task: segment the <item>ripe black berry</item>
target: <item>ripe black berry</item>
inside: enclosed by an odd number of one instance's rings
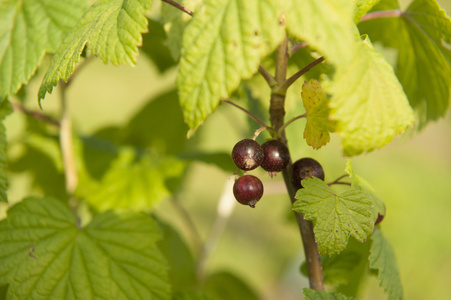
[[[312,177],[314,176],[324,181],[325,176],[324,171],[321,165],[315,160],[311,158],[302,158],[294,163],[292,169],[293,173],[292,174],[292,183],[295,188],[298,189],[302,188],[301,181],[302,180],[308,177]]]
[[[274,140],[266,141],[262,146],[264,156],[263,161],[260,166],[265,170],[269,172],[280,172],[288,165],[290,157],[288,148],[281,142]]]
[[[257,177],[250,175],[243,175],[235,181],[233,188],[233,193],[238,202],[244,205],[248,205],[254,209],[256,203],[259,201],[263,194],[263,185],[261,181]]]
[[[234,147],[232,151],[232,158],[236,166],[240,169],[246,171],[252,170],[258,167],[262,163],[263,159],[263,151],[260,145],[255,141],[251,139],[244,139],[237,143]]]

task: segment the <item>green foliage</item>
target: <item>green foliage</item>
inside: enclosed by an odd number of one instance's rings
[[[321,254],[326,255],[331,255],[340,252],[345,249],[350,235],[360,241],[364,241],[373,230],[374,226],[375,216],[372,209],[372,202],[366,194],[355,188],[352,188],[338,196],[326,183],[319,179],[314,177],[302,180],[302,188],[296,194],[297,201],[293,204],[293,210],[302,213],[306,219],[313,221],[314,225],[315,238],[318,244],[318,249]]]
[[[78,227],[77,221],[65,204],[49,198],[34,198],[30,197],[11,208],[8,213],[8,217],[0,223],[0,241],[2,245],[0,252],[0,286],[9,283],[8,298],[53,299],[71,298],[76,299],[93,299],[97,298],[120,299],[169,299],[170,294],[167,276],[167,266],[155,243],[161,237],[157,224],[148,216],[142,213],[110,212],[98,215],[83,229]]]
[[[306,300],[352,300],[355,298],[343,296],[342,294],[323,291],[319,291],[305,288],[304,287],[303,292]]]
[[[451,42],[451,24],[450,19],[434,0],[415,0],[410,5],[398,18],[379,18],[361,23],[359,27],[360,31],[369,35],[374,42],[382,42],[385,46],[396,49],[398,53],[396,67],[396,73],[412,106],[417,114],[420,129],[428,122],[444,116],[449,105],[450,97],[451,73],[451,50],[449,46]],[[374,10],[389,9],[399,9],[398,1],[383,1],[380,6],[375,6]]]
[[[0,102],[0,202],[7,202],[8,200],[6,192],[8,184],[6,173],[6,131],[4,126],[3,121],[7,115],[12,112],[11,103],[6,99]]]
[[[353,61],[345,69],[338,71],[334,78],[330,91],[333,95],[330,101],[330,105],[332,109],[331,117],[337,121],[337,132],[343,139],[342,143],[344,155],[350,156],[380,148],[388,143],[398,134],[404,131],[413,124],[414,119],[412,110],[404,93],[403,88],[399,83],[391,67],[385,60],[372,46],[368,38],[365,38],[364,42],[360,43]]]
[[[221,98],[226,100],[238,86],[241,80],[250,78],[257,70],[262,57],[270,53],[277,45],[283,37],[283,32],[278,20],[280,13],[276,8],[276,0],[253,1],[219,0],[221,1],[207,1],[188,25],[184,33],[182,47],[182,55],[177,80],[180,102],[184,112],[184,117],[191,130],[196,129],[217,107]]]
[[[380,284],[388,295],[388,300],[395,300],[402,299],[403,295],[402,286],[400,277],[394,252],[391,246],[382,234],[381,230],[377,230],[373,233],[372,238],[371,253],[369,257],[370,267],[377,270]]]
[[[260,299],[260,298],[247,283],[235,275],[231,273],[227,272],[219,272],[211,275],[207,278],[204,285],[204,289],[207,293],[211,295],[217,300],[242,299],[252,300],[256,300]]]
[[[185,291],[183,292],[178,292],[174,295],[173,300],[214,300],[214,299],[200,291]]]
[[[22,1],[20,0],[0,1],[0,100],[6,96],[11,95],[18,91],[22,84],[26,83],[35,71],[44,53],[53,53],[64,39],[67,33],[83,14],[87,8],[86,1],[74,0],[63,0],[59,1],[47,0],[28,0]]]
[[[358,0],[356,3],[355,13],[354,17],[354,21],[355,23],[359,23],[360,19],[373,8],[374,4],[375,5],[382,0]]]
[[[75,66],[78,62],[83,49],[86,45],[92,54],[99,57],[105,63],[110,62],[116,65],[122,64],[133,65],[136,63],[137,48],[142,42],[141,34],[147,30],[147,20],[144,15],[149,10],[151,2],[150,0],[134,0],[130,1],[118,0],[105,0],[98,1],[86,12],[78,23],[72,30],[58,49],[44,78],[39,91],[38,96],[40,100],[44,98],[46,93],[51,93],[54,87],[58,83],[59,79],[67,80],[69,76],[73,73]]]

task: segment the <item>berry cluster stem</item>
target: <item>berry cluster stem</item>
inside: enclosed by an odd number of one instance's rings
[[[287,142],[284,129],[284,121],[285,111],[284,107],[285,101],[285,90],[282,91],[280,88],[286,86],[286,80],[288,61],[288,39],[284,39],[278,47],[276,54],[276,66],[275,79],[278,85],[272,89],[269,112],[270,116],[271,125],[274,130],[279,133],[278,139],[287,146]],[[312,222],[304,219],[303,215],[295,212],[296,218],[301,235],[303,243],[306,261],[309,273],[310,288],[317,290],[324,290],[324,285],[321,261],[314,235]],[[292,164],[291,159],[288,165],[283,172],[284,181],[290,197],[291,203],[294,203],[296,191],[291,182]]]

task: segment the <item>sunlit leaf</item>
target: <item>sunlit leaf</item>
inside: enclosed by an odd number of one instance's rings
[[[14,94],[20,88],[22,84],[26,83],[36,70],[37,66],[44,54],[54,52],[66,36],[68,30],[74,26],[87,8],[87,1],[79,0],[12,0],[12,1],[0,1],[0,100],[6,96]]]
[[[7,181],[6,168],[6,130],[3,122],[6,116],[12,112],[11,103],[6,99],[0,102],[0,202],[8,202],[7,194],[8,180]]]
[[[372,202],[366,194],[356,189],[350,189],[339,195],[338,195],[323,181],[315,177],[303,179],[302,184],[303,188],[298,190],[296,194],[297,201],[293,204],[293,210],[300,213],[304,214],[305,219],[313,221],[314,226],[315,238],[318,244],[318,250],[323,255],[330,255],[341,252],[346,247],[349,237],[352,236],[360,241],[364,241],[373,230],[374,226],[375,216],[372,212]]]

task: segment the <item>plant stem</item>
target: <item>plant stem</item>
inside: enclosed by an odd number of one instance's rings
[[[268,129],[270,128],[266,123],[250,112],[244,108],[235,103],[232,102],[228,100],[222,99],[220,101],[227,103],[241,110],[247,114],[261,125],[266,128]]]
[[[309,273],[310,288],[317,290],[324,290],[324,285],[321,261],[314,235],[312,222],[304,219],[303,215],[295,212],[296,219],[300,230],[304,248],[305,256]],[[277,90],[271,94],[270,111],[270,118],[272,127],[277,131],[280,131],[279,140],[287,145],[284,128],[284,119],[285,111],[284,109],[285,95],[280,93]],[[286,82],[286,76],[288,61],[288,39],[285,39],[279,46],[276,53],[276,71],[275,78],[279,87],[284,86]],[[291,160],[283,172],[284,179],[292,204],[296,201],[295,197],[296,191],[291,182],[292,163]]]
[[[172,0],[162,0],[162,1],[167,3],[175,7],[183,12],[187,13],[188,15],[193,16],[193,12],[189,9],[182,5]]]
[[[306,42],[302,42],[297,44],[296,44],[292,46],[289,50],[289,56],[293,55],[294,53],[303,48],[307,46],[309,44]]]
[[[362,22],[374,19],[381,18],[396,17],[400,17],[404,15],[404,14],[405,13],[400,10],[386,10],[382,11],[377,11],[365,14],[360,20],[359,22]]]
[[[57,120],[53,119],[53,118],[38,111],[33,111],[26,108],[21,104],[17,103],[11,103],[12,106],[14,110],[23,112],[23,113],[36,119],[55,126],[58,127],[60,126],[60,122]]]
[[[305,67],[294,74],[284,82],[280,89],[280,90],[285,91],[299,78],[311,69],[320,63],[324,61],[324,57],[320,57]]]
[[[258,69],[260,73],[266,81],[271,88],[277,85],[277,82],[273,76],[265,69],[260,65],[259,64],[259,69]]]
[[[345,174],[339,177],[335,180],[332,182],[328,183],[328,186],[336,184],[351,185],[351,183],[347,182],[341,182],[340,180],[349,176],[346,174]]]
[[[303,114],[298,116],[297,116],[284,123],[285,124],[281,127],[280,127],[278,131],[278,132],[280,136],[283,131],[284,131],[286,127],[295,121],[302,118],[306,118],[307,116],[307,114]]]

